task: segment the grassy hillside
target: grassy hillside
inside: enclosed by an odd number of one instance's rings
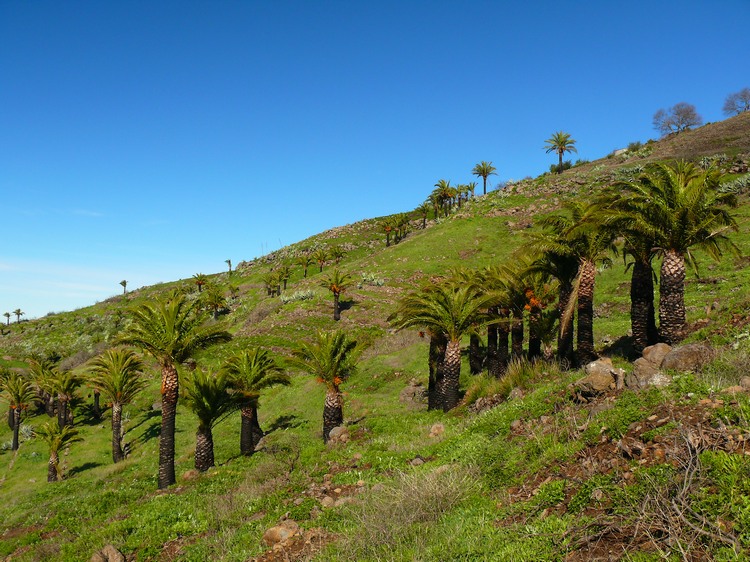
[[[9,426],[0,424],[0,555],[10,560],[84,560],[109,543],[134,560],[596,560],[746,560],[750,541],[750,403],[746,394],[724,392],[746,375],[750,357],[749,306],[750,205],[745,193],[735,213],[740,229],[733,237],[744,257],[727,257],[718,264],[700,255],[701,274],[690,278],[685,291],[691,341],[710,341],[721,353],[699,373],[674,373],[674,383],[663,389],[612,392],[586,402],[576,401],[569,385],[583,374],[546,363],[514,365],[501,387],[462,368],[462,388],[472,396],[502,392],[499,406],[478,413],[467,404],[445,415],[400,395],[413,379],[426,385],[428,342],[415,331],[393,332],[387,321],[400,294],[457,266],[481,267],[511,261],[540,216],[556,211],[567,200],[586,197],[654,160],[677,157],[710,159],[724,167],[727,180],[745,172],[750,156],[750,113],[550,175],[523,179],[468,203],[423,228],[416,213],[407,237],[388,247],[380,218],[330,230],[209,278],[229,296],[227,307],[213,322],[232,332],[233,341],[198,354],[197,363],[216,368],[234,351],[258,343],[283,357],[315,330],[340,327],[367,345],[357,374],[343,385],[348,442],[324,446],[320,432],[325,389],[310,376],[292,372],[292,386],[271,388],[261,396],[260,421],[267,434],[258,453],[248,458],[239,455],[239,413],[227,418],[214,432],[217,467],[201,475],[192,470],[197,419],[182,406],[177,415],[177,485],[164,492],[156,492],[159,382],[157,365],[149,362],[150,385],[125,412],[129,457],[117,466],[111,463],[109,411],[100,422],[92,414],[90,389],[82,389],[76,405],[76,424],[83,438],[61,456],[68,477],[60,483],[46,483],[47,449],[31,432],[48,420],[44,414],[24,419],[20,450],[11,453]],[[202,298],[190,279],[140,289],[83,309],[6,326],[0,341],[0,366],[22,370],[30,357],[52,357],[66,368],[81,370],[87,360],[104,350],[128,322],[130,308],[176,289],[192,299]],[[628,369],[629,277],[621,258],[597,277],[595,333],[597,350]],[[344,249],[340,267],[356,281],[344,294],[342,321],[333,322],[331,294],[320,283],[334,265],[310,266],[306,278],[294,261],[300,254],[321,247]],[[298,522],[301,532],[274,551],[261,542],[263,533],[283,519]],[[282,265],[292,266],[292,275],[281,298],[267,295],[263,276]],[[8,405],[1,403],[0,419],[5,419]]]

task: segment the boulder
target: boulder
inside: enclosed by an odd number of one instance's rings
[[[586,365],[585,370],[588,374],[584,377],[573,383],[576,390],[579,394],[585,397],[592,397],[608,391],[615,386],[615,379],[612,373],[612,367],[611,360],[607,359],[595,361]]]
[[[665,343],[659,343],[645,348],[642,354],[643,358],[650,362],[657,368],[661,367],[662,362],[666,356],[672,349],[672,347]]]
[[[750,376],[745,376],[741,378],[740,382],[740,386],[747,390],[750,390]]]
[[[709,361],[713,358],[713,350],[709,345],[701,343],[696,343],[674,348],[665,356],[660,366],[661,369],[668,369],[678,371],[695,371],[700,369]]]
[[[399,401],[403,403],[421,403],[426,401],[427,392],[422,383],[413,378],[409,384],[400,392]]]
[[[266,546],[271,547],[287,540],[293,536],[299,533],[299,525],[293,520],[289,519],[282,522],[275,526],[268,529],[264,534],[262,539]]]
[[[641,357],[634,362],[633,366],[634,368],[632,373],[626,376],[625,383],[628,388],[635,389],[644,388],[650,385],[650,382],[653,377],[659,373],[658,367],[653,363],[644,357]]]
[[[329,443],[347,443],[349,440],[349,433],[347,429],[343,426],[339,426],[332,429],[329,433]]]
[[[445,432],[445,428],[443,424],[441,423],[436,423],[431,427],[429,437],[433,438],[436,437],[440,436]]]
[[[117,549],[113,545],[109,544],[91,556],[90,562],[125,562],[126,560],[125,556]]]

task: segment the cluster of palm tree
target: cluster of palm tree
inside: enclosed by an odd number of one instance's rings
[[[634,180],[617,183],[590,203],[569,203],[562,212],[540,219],[541,232],[531,235],[512,265],[492,266],[481,271],[457,270],[439,282],[411,292],[402,298],[390,320],[396,328],[419,327],[430,336],[428,407],[447,410],[457,406],[462,338],[469,336],[469,365],[474,374],[484,367],[494,376],[502,376],[510,358],[524,355],[531,359],[552,353],[552,339],[557,331],[557,359],[565,365],[583,364],[597,357],[594,342],[594,296],[597,271],[612,264],[612,257],[622,254],[631,269],[631,322],[633,347],[636,352],[659,341],[673,344],[686,335],[684,292],[686,264],[696,267],[694,250],[699,247],[716,260],[726,251],[737,250],[727,235],[738,227],[729,209],[737,203],[735,195],[719,188],[719,174],[714,170],[704,171],[689,163],[679,162],[650,166]],[[655,258],[662,258],[659,279],[659,324],[657,329],[654,301],[655,272],[652,264]],[[486,328],[486,351],[481,350],[479,335]],[[528,348],[524,353],[524,324],[528,325]]]
[[[383,230],[386,234],[386,247],[390,247],[392,239],[394,244],[398,244],[408,234],[411,222],[410,214],[406,213],[401,213],[396,215],[388,217],[382,221],[382,226]]]
[[[475,191],[477,187],[477,183],[473,181],[464,184],[462,183],[452,186],[450,180],[440,179],[434,184],[434,189],[426,201],[418,209],[423,215],[423,228],[426,221],[426,217],[429,209],[432,209],[433,213],[436,218],[442,214],[447,217],[454,208],[461,208],[462,203],[475,196]],[[483,195],[487,194],[487,179],[492,175],[496,175],[497,170],[491,162],[481,161],[471,171],[472,175],[483,178]]]

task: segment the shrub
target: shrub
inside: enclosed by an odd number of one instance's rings
[[[636,141],[629,143],[627,146],[627,151],[633,153],[631,152],[636,152],[641,149],[644,145],[641,141]]]
[[[379,287],[384,285],[385,283],[384,279],[378,277],[372,273],[363,273],[361,282],[358,284],[358,288],[362,288],[363,285],[377,286]]]
[[[561,166],[557,164],[552,164],[549,169],[550,173],[560,173],[571,168],[572,168],[572,162],[569,160],[565,160]]]
[[[315,292],[312,290],[300,290],[290,294],[282,294],[279,299],[285,304],[301,301],[313,299],[315,296]]]

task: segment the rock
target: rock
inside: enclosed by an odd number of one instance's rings
[[[741,378],[740,382],[740,386],[741,386],[747,390],[750,390],[750,376],[745,376]]]
[[[594,367],[590,374],[572,384],[577,392],[587,398],[599,395],[607,391],[614,386],[615,381],[613,376],[609,371],[605,372],[598,367]]]
[[[634,369],[632,373],[627,375],[625,379],[626,386],[632,389],[644,388],[649,386],[651,378],[659,373],[658,369],[652,362],[642,356],[633,363]]]
[[[660,372],[651,377],[649,382],[650,386],[653,386],[658,388],[662,388],[668,386],[672,383],[672,378],[668,375]]]
[[[294,499],[293,503],[295,506],[299,506],[300,505],[304,502],[304,498],[300,497]]]
[[[358,480],[356,484],[357,486],[357,487],[361,488],[365,486],[366,484],[364,480]]]
[[[355,453],[352,457],[352,461],[354,462],[358,462],[361,461],[363,457],[361,453]]]
[[[419,466],[423,465],[425,461],[422,457],[418,456],[411,460],[409,464],[412,466]]]
[[[660,366],[663,369],[668,369],[678,371],[697,371],[713,358],[713,349],[708,345],[701,343],[696,343],[674,348],[665,356]]]
[[[343,496],[345,497],[341,497],[335,501],[334,506],[334,507],[338,507],[344,505],[355,503],[356,503],[357,500],[355,498],[347,496]]]
[[[329,434],[329,443],[347,443],[349,440],[349,434],[347,429],[343,426],[339,426],[332,429]]]
[[[510,392],[508,396],[508,400],[517,399],[521,399],[524,395],[523,390],[517,387],[514,387]]]
[[[517,431],[521,430],[523,425],[521,421],[522,420],[514,420],[510,425],[510,429],[513,431]]]
[[[429,437],[433,438],[441,435],[445,432],[445,428],[443,424],[441,423],[436,423],[431,427]]]
[[[604,357],[591,362],[584,366],[584,372],[588,375],[597,374],[601,374],[608,375],[613,368],[612,362],[610,358]]]
[[[663,360],[672,349],[672,347],[665,343],[659,343],[645,348],[642,354],[644,359],[645,359],[651,363],[658,369],[661,365]]]
[[[747,391],[744,387],[739,385],[734,385],[736,386],[731,386],[726,388],[721,391],[722,393],[733,394],[744,393]]]
[[[335,502],[335,501],[332,497],[325,495],[320,501],[321,505],[325,508],[329,508],[334,506]]]
[[[262,539],[265,544],[270,547],[281,543],[287,540],[291,537],[299,533],[299,526],[295,521],[288,519],[269,529],[265,532]]]
[[[420,403],[425,402],[427,393],[426,390],[422,384],[414,379],[412,379],[408,385],[399,393],[399,401],[403,403]]]
[[[117,549],[113,545],[109,544],[102,549],[96,553],[91,557],[90,562],[125,562],[126,560],[125,556]]]

